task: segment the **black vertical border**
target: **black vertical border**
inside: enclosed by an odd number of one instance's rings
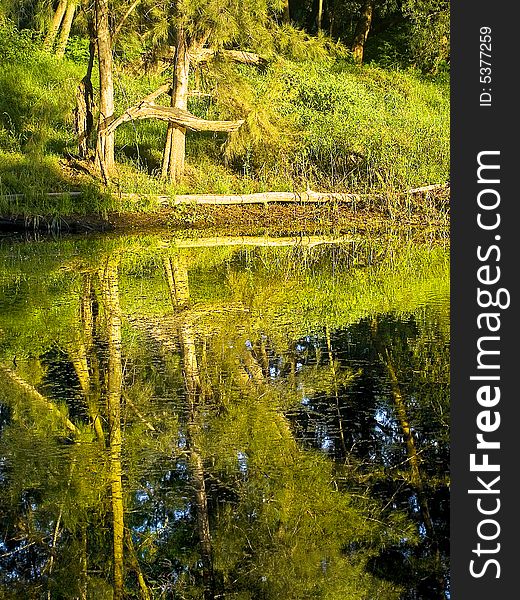
[[[520,26],[518,3],[499,0],[493,2],[452,0],[451,11],[451,355],[451,600],[494,600],[517,597],[520,572],[519,546],[520,494],[516,490],[520,477],[520,356],[515,343],[520,333],[516,282],[520,275],[520,219],[517,208],[520,204],[520,140],[518,124],[520,120],[520,71],[519,58]],[[500,337],[500,377],[501,399],[498,406],[501,422],[499,430],[488,438],[501,441],[501,449],[489,452],[490,462],[500,462],[500,473],[475,473],[470,471],[470,454],[476,452],[477,414],[483,409],[476,400],[476,392],[482,383],[469,380],[472,375],[483,374],[477,371],[477,340],[480,334],[477,325],[478,313],[492,310],[479,308],[477,302],[477,269],[484,264],[477,259],[477,246],[488,247],[494,243],[500,246],[500,262],[495,262],[496,252],[488,262],[502,270],[498,286],[510,290],[511,303],[508,309],[499,309],[501,322]],[[493,186],[500,194],[500,227],[493,231],[479,230],[477,196],[483,186],[477,183],[477,157],[480,151],[500,151],[500,184]],[[488,481],[499,474],[500,510],[496,515],[487,517],[477,511],[477,495],[468,494],[468,490],[478,488],[477,475]],[[492,81],[489,86],[480,81],[480,27],[490,27],[492,31]],[[496,518],[501,528],[499,537],[493,541],[480,540],[476,528],[484,518]],[[477,559],[475,570],[480,572],[487,558],[499,560],[501,577],[497,578],[497,565],[489,565],[480,579],[471,575],[469,567],[472,559]],[[479,106],[480,93],[491,86],[492,106]],[[493,549],[500,543],[499,552],[477,556],[474,551],[480,541],[482,548]],[[497,495],[482,495],[482,506],[491,507]],[[492,527],[482,530],[490,534]]]

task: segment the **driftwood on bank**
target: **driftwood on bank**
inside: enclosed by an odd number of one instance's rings
[[[192,194],[171,196],[165,195],[143,195],[127,193],[120,194],[120,198],[126,200],[138,200],[142,198],[153,200],[164,206],[173,206],[186,204],[201,205],[240,205],[282,203],[293,204],[342,203],[347,204],[361,201],[385,199],[383,194],[376,195],[328,192],[316,192],[308,190],[303,192],[263,192],[248,194],[229,194],[225,195],[205,194]],[[450,189],[446,184],[419,187],[403,192],[403,195],[417,195]]]
[[[234,195],[194,194],[170,196],[166,195],[145,195],[125,193],[120,194],[120,198],[124,200],[138,200],[142,198],[151,199],[164,206],[189,205],[240,205],[282,203],[296,204],[338,202],[347,203],[362,200],[362,196],[356,194],[338,193],[326,193],[307,191],[305,192],[263,192],[250,194]]]

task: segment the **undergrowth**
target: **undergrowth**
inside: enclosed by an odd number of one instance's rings
[[[124,124],[116,132],[116,157],[119,170],[112,183],[116,191],[144,194],[207,193],[242,193],[312,189],[324,191],[346,191],[386,196],[389,207],[398,210],[397,198],[403,190],[428,184],[443,183],[449,180],[449,89],[446,80],[428,78],[414,71],[388,70],[373,64],[358,67],[338,52],[307,59],[274,58],[264,70],[218,62],[194,73],[194,85],[207,95],[192,99],[189,109],[200,117],[212,119],[245,118],[245,124],[233,135],[188,132],[186,174],[176,187],[159,180],[166,124],[158,121],[143,121]],[[83,47],[74,40],[71,57],[60,60],[42,52],[29,36],[5,25],[0,30],[0,45],[3,49],[0,66],[0,213],[87,212],[114,209],[100,185],[87,175],[70,169],[68,160],[77,154],[73,117],[76,87],[86,71],[85,55],[76,48]],[[115,75],[117,114],[168,80],[168,74],[136,74],[134,69],[120,66]],[[85,196],[47,199],[46,192],[85,191]],[[153,211],[154,204],[144,202],[138,208]],[[13,198],[13,194],[24,194],[26,199]],[[132,208],[119,204],[120,211]]]

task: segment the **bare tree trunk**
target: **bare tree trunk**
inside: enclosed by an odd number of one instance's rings
[[[95,0],[95,34],[97,43],[100,83],[99,123],[96,153],[96,163],[99,168],[106,183],[107,183],[114,169],[115,162],[114,155],[114,132],[105,133],[105,131],[114,113],[114,91],[112,71],[112,51],[111,36],[109,26],[109,14],[107,0]]]
[[[64,15],[67,8],[67,0],[60,0],[53,17],[47,33],[44,40],[43,46],[45,50],[50,51],[52,50],[58,32]]]
[[[289,0],[285,0],[283,8],[282,18],[282,22],[288,24],[290,23],[290,5]]]
[[[373,8],[374,0],[366,0],[362,8],[360,18],[357,25],[352,46],[352,50],[355,62],[361,65],[363,61],[364,47],[371,27],[373,12]]]
[[[94,102],[93,97],[92,74],[96,45],[94,39],[94,33],[90,24],[89,60],[85,77],[81,80],[76,93],[76,107],[74,112],[75,124],[75,130],[77,135],[79,156],[83,159],[88,158],[89,152],[89,144],[94,122],[93,115],[93,108]]]
[[[71,360],[75,369],[86,402],[87,410],[92,422],[97,440],[105,445],[105,438],[99,408],[99,381],[92,383],[91,378],[91,370],[89,366],[89,354],[92,362],[93,354],[94,316],[96,302],[92,282],[92,273],[83,273],[83,283],[79,309],[80,330],[73,348],[71,348]]]
[[[124,593],[124,572],[123,568],[124,546],[124,518],[121,457],[122,446],[121,425],[122,364],[121,355],[121,312],[119,302],[118,277],[118,269],[116,260],[110,257],[100,274],[101,287],[104,305],[107,330],[108,344],[107,408],[109,428],[109,442],[110,464],[109,471],[113,520],[114,600],[122,600]]]
[[[65,16],[62,23],[60,34],[58,39],[56,51],[56,56],[61,59],[64,55],[66,47],[69,37],[73,21],[76,8],[75,1],[69,0],[66,11]]]
[[[318,0],[318,4],[317,23],[317,28],[318,32],[321,32],[322,28],[323,12],[323,0]]]
[[[175,55],[172,86],[171,103],[171,107],[187,110],[190,59],[185,34],[181,29],[177,33],[177,40],[175,48]],[[178,182],[184,171],[185,153],[185,146],[186,128],[169,123],[168,127],[162,166],[162,179],[168,179],[173,183]]]

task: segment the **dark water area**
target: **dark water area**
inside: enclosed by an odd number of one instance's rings
[[[428,600],[449,598],[449,247],[441,242],[427,244],[399,239],[309,238],[201,239],[139,236],[108,239],[70,239],[22,242],[9,237],[0,240],[0,597],[19,599],[235,599]]]

